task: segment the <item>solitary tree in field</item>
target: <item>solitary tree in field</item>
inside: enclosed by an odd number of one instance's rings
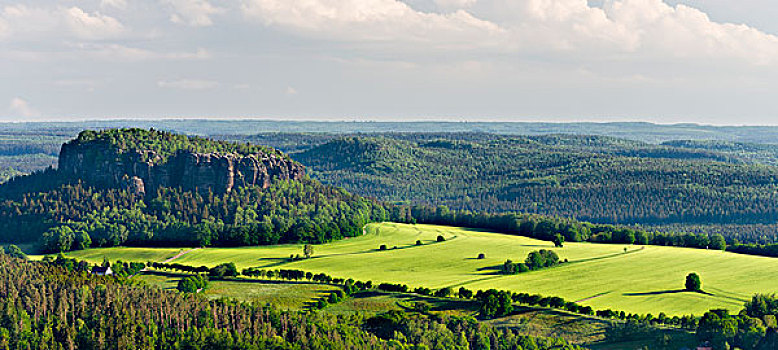
[[[304,255],[307,260],[309,258],[314,254],[314,250],[313,245],[307,244],[305,245],[304,246],[304,250],[303,248]]]
[[[554,238],[553,241],[556,247],[562,248],[565,240],[563,236],[562,235],[557,233]]]
[[[691,291],[698,292],[702,290],[701,287],[702,286],[700,278],[698,274],[694,273],[690,273],[686,278],[685,286],[687,291]]]

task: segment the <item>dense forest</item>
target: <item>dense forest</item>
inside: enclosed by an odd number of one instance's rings
[[[654,244],[711,249],[727,249],[743,253],[777,256],[778,248],[764,232],[754,231],[754,236],[699,230],[687,234],[682,227],[667,225],[665,231],[647,227],[624,227],[586,222],[539,213],[539,205],[523,214],[512,213],[512,208],[500,208],[500,203],[514,205],[527,200],[505,202],[481,194],[481,200],[472,197],[458,208],[426,205],[436,200],[457,202],[447,193],[492,193],[502,186],[518,186],[500,190],[507,192],[543,193],[566,187],[572,195],[583,189],[604,196],[595,179],[609,177],[617,184],[641,180],[654,185],[639,187],[655,191],[654,200],[668,190],[662,188],[681,178],[707,185],[699,193],[710,193],[707,188],[729,183],[722,191],[773,186],[773,169],[767,166],[739,165],[717,161],[703,173],[705,161],[691,162],[654,158],[642,163],[633,158],[606,156],[604,149],[640,145],[632,141],[592,137],[538,137],[544,144],[565,145],[573,144],[598,150],[602,154],[588,153],[586,161],[607,164],[603,158],[621,165],[614,168],[588,168],[598,176],[583,176],[580,169],[569,164],[581,155],[559,151],[549,153],[545,162],[532,162],[538,156],[537,141],[484,134],[453,134],[445,140],[433,135],[402,134],[400,139],[376,138],[340,138],[296,155],[310,162],[319,161],[329,168],[319,168],[315,175],[326,179],[340,173],[352,180],[339,184],[384,199],[403,196],[414,198],[416,191],[429,194],[430,200],[417,200],[425,205],[399,205],[366,198],[306,177],[296,180],[277,179],[268,186],[237,187],[226,193],[216,194],[208,188],[192,190],[163,187],[141,193],[122,186],[95,185],[52,168],[27,176],[18,177],[0,187],[0,241],[15,243],[37,242],[45,252],[123,245],[158,246],[235,246],[306,242],[319,243],[360,235],[364,224],[383,221],[438,224],[479,228],[553,241]],[[267,147],[182,136],[164,132],[131,129],[81,133],[72,143],[89,144],[90,152],[108,147],[119,158],[114,161],[127,165],[121,157],[132,150],[136,155],[152,149],[160,157],[171,156],[182,150],[281,154]],[[467,162],[456,162],[456,156],[484,152],[494,155],[494,161],[476,157]],[[709,194],[710,206],[694,205],[702,212],[727,204],[723,199]],[[645,175],[632,172],[633,178],[625,177],[629,164],[645,164]],[[600,205],[618,212],[628,207],[620,201],[603,201]],[[700,166],[698,175],[690,169],[679,169],[661,162],[682,162],[675,165]],[[663,203],[641,201],[649,208],[637,207],[648,214]],[[566,169],[577,186],[563,175],[542,175]],[[718,157],[694,151],[692,155],[699,160]],[[670,204],[683,207],[685,196],[679,196]],[[480,210],[467,210],[468,206],[488,206]],[[427,180],[423,179],[433,170],[439,173]],[[762,209],[771,211],[774,206],[765,203]],[[466,172],[469,163],[479,169]],[[576,196],[570,196],[566,203],[575,203]],[[699,188],[687,184],[676,189]],[[539,174],[546,180],[529,179]],[[517,157],[511,158],[501,154],[506,152]]]
[[[686,226],[695,232],[721,233],[731,240],[768,244],[776,241],[778,214],[776,191],[778,187],[778,169],[770,165],[776,163],[775,146],[741,144],[730,142],[670,142],[661,145],[597,136],[546,135],[525,137],[475,133],[437,134],[433,133],[387,134],[345,136],[329,134],[262,134],[243,139],[260,141],[292,152],[291,156],[307,166],[312,176],[326,183],[342,187],[355,193],[397,203],[445,205],[455,210],[498,212],[521,212],[573,218],[596,223],[636,225],[650,231],[684,232]]]
[[[533,138],[500,138],[478,141],[469,141],[445,139],[429,140],[423,135],[416,141],[382,138],[341,138],[293,156],[313,170],[312,175],[327,183],[343,187],[356,193],[392,201],[448,205],[453,209],[494,212],[514,211],[568,217],[599,223],[632,224],[709,223],[775,223],[778,219],[776,190],[778,186],[778,168],[752,164],[734,164],[704,152],[673,151],[664,148],[644,150],[623,146],[615,147],[600,138],[541,137]]]
[[[578,349],[559,339],[539,339],[520,335],[505,329],[500,330],[478,323],[475,319],[444,316],[407,315],[403,313],[389,313],[370,318],[358,315],[334,316],[322,313],[284,312],[262,305],[240,303],[230,300],[212,300],[196,295],[165,291],[140,285],[123,278],[94,276],[74,265],[60,266],[54,262],[30,262],[0,254],[0,348],[7,349],[395,349]]]
[[[139,196],[127,190],[115,189],[98,189],[81,184],[63,185],[50,191],[25,194],[18,199],[0,202],[0,242],[31,242],[39,239],[45,251],[57,252],[92,246],[141,245],[193,246],[206,245],[226,245],[230,246],[306,242],[319,243],[359,235],[364,224],[385,218],[383,208],[374,202],[332,187],[325,186],[313,180],[278,182],[266,189],[255,188],[238,190],[219,196],[175,189],[162,189],[153,195]]]

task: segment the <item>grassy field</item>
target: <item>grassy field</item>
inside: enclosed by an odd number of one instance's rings
[[[119,248],[91,249],[79,251],[74,251],[67,254],[70,257],[95,263],[101,263],[105,258],[112,262],[119,260],[126,262],[161,262],[171,258],[183,250],[176,248],[158,248],[150,249],[146,248],[124,247]]]
[[[778,259],[685,248],[567,243],[564,248],[554,248],[552,243],[526,238],[452,227],[385,223],[368,225],[364,236],[323,245],[315,246],[314,258],[287,263],[289,254],[302,254],[302,245],[287,245],[270,247],[212,248],[191,251],[174,261],[184,264],[213,266],[221,262],[235,262],[239,269],[248,267],[285,268],[327,273],[333,276],[378,282],[396,282],[433,288],[465,286],[472,290],[494,288],[557,296],[599,309],[608,308],[630,312],[677,315],[693,313],[700,314],[711,308],[727,308],[736,312],[753,293],[770,293],[778,291]],[[569,259],[570,263],[555,268],[513,276],[498,275],[497,268],[507,259],[522,261],[530,251],[541,249],[554,249],[562,259]],[[176,254],[178,249],[111,248],[72,253],[74,257],[100,263],[104,257],[109,259],[148,261],[155,257],[160,261]],[[685,275],[697,271],[702,277],[704,290],[712,295],[682,292]],[[447,238],[445,242],[434,242],[439,234]],[[381,244],[386,244],[390,250],[377,251]],[[486,254],[486,259],[476,259],[479,253]],[[421,240],[423,245],[415,246],[416,240]]]
[[[304,308],[315,299],[326,296],[339,288],[335,286],[319,284],[301,283],[260,282],[256,281],[226,280],[224,281],[211,281],[204,293],[208,298],[232,298],[244,301],[257,301],[263,303],[269,303],[280,309],[288,309],[299,310]],[[153,272],[137,275],[135,278],[163,289],[175,289],[179,280],[183,275]]]

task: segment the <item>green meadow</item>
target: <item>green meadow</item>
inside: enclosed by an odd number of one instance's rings
[[[313,258],[290,262],[290,255],[302,254],[302,245],[231,248],[211,248],[192,250],[176,259],[177,264],[213,266],[223,262],[234,262],[240,269],[251,267],[294,269],[326,273],[334,277],[397,283],[435,288],[464,286],[472,290],[495,288],[560,297],[599,309],[611,309],[629,312],[657,314],[662,311],[669,315],[698,314],[713,308],[725,308],[738,312],[753,293],[772,293],[778,291],[778,259],[687,248],[615,245],[584,243],[566,243],[563,248],[555,248],[552,243],[527,238],[454,227],[384,223],[368,225],[363,236],[315,246]],[[132,248],[105,248],[68,253],[73,257],[99,263],[104,259],[130,261],[162,261],[179,253],[180,249]],[[552,249],[569,262],[558,267],[511,276],[499,275],[498,269],[506,259],[522,262],[528,253],[539,249]],[[700,274],[706,294],[683,292],[684,278],[690,271]],[[257,287],[232,286],[236,293],[263,294]],[[446,238],[445,242],[435,242],[438,234]],[[387,245],[388,250],[378,251],[379,245]],[[485,254],[485,259],[477,259],[478,254]]]

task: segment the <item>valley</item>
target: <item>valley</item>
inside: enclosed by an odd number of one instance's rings
[[[264,247],[217,248],[198,249],[175,259],[176,263],[193,266],[213,266],[226,262],[234,262],[239,270],[251,267],[270,269],[295,269],[366,281],[406,284],[410,287],[442,288],[463,286],[474,291],[494,288],[547,296],[556,296],[601,310],[608,309],[642,314],[663,312],[671,316],[699,314],[713,308],[724,308],[736,312],[754,293],[770,293],[778,288],[778,259],[752,256],[717,251],[671,247],[584,243],[565,243],[564,248],[554,248],[553,243],[524,237],[442,226],[384,223],[367,225],[365,235],[322,245],[315,245],[313,258],[289,262],[289,256],[302,253],[302,245],[285,245]],[[117,247],[72,252],[67,255],[99,264],[103,259],[129,261],[162,261],[177,250],[153,248],[127,248]],[[570,262],[550,269],[509,276],[499,274],[499,267],[508,259],[522,262],[529,252],[539,249],[552,249]],[[690,271],[702,275],[704,294],[682,291],[684,278]],[[438,235],[445,237],[445,242],[435,242]],[[387,245],[388,251],[379,251],[379,245]],[[478,254],[485,254],[485,259],[477,259]],[[415,244],[418,239],[423,243],[420,247]]]

